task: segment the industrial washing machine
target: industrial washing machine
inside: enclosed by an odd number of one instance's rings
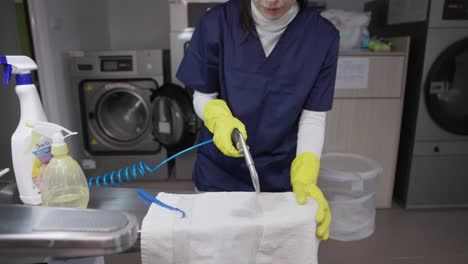
[[[370,27],[372,33],[382,36],[411,36],[411,43],[401,135],[394,198],[407,208],[450,207],[468,207],[468,56],[468,0],[414,0],[410,1],[396,0],[379,0],[366,4],[366,9],[373,12],[373,20]]]
[[[190,95],[171,83],[164,83],[165,79],[170,79],[169,73],[164,70],[164,61],[169,58],[167,53],[161,50],[134,50],[132,51],[73,51],[69,53],[74,109],[74,128],[82,135],[72,140],[71,148],[74,155],[81,163],[87,177],[94,177],[129,167],[138,168],[141,161],[152,168],[167,158],[169,153],[177,151],[193,144],[195,140],[196,128],[196,119],[191,100]],[[163,166],[153,174],[136,172],[139,181],[165,180],[169,178],[168,166]],[[130,175],[130,180],[134,179],[136,175]],[[147,174],[146,178],[141,176]]]

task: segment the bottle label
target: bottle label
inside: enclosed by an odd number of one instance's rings
[[[33,150],[33,154],[39,159],[42,164],[47,164],[53,157],[52,153],[51,152],[51,147],[50,145],[34,151]]]
[[[52,140],[46,137],[42,137],[40,141],[34,144],[34,147],[32,152],[35,156],[32,170],[32,175],[33,183],[35,187],[39,194],[41,193],[41,185],[42,175],[44,170],[46,166],[53,157],[51,150]]]

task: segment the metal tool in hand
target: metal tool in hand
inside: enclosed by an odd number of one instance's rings
[[[258,175],[254,165],[254,162],[244,138],[243,137],[240,131],[236,128],[235,128],[232,133],[232,140],[237,150],[244,155],[247,166],[249,170],[253,185],[256,192],[257,193],[261,192],[260,191],[260,187]]]

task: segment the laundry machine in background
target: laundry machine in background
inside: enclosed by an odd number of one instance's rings
[[[383,36],[396,36],[407,35],[411,36],[411,45],[401,135],[394,198],[407,208],[449,207],[468,207],[468,54],[468,0],[416,0],[412,1],[394,0],[379,0],[367,4],[365,8],[374,13],[370,28],[373,34]]]
[[[73,51],[69,53],[70,71],[74,114],[73,129],[78,131],[80,135],[71,142],[71,149],[73,154],[81,163],[87,177],[93,177],[97,176],[144,162],[152,168],[166,159],[173,148],[180,148],[194,144],[195,127],[194,122],[195,116],[189,95],[179,90],[170,83],[164,84],[165,79],[170,79],[168,72],[164,70],[163,62],[168,55],[164,50],[134,50],[130,51]],[[138,176],[138,180],[144,181],[167,180],[170,176],[167,166],[163,166],[155,173],[144,177]]]

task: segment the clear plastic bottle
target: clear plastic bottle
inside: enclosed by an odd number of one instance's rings
[[[42,200],[43,205],[47,206],[58,207],[86,208],[89,201],[89,189],[86,178],[80,166],[73,158],[68,155],[68,147],[64,140],[61,130],[67,132],[68,136],[76,134],[60,126],[51,123],[41,122],[37,122],[32,124],[33,130],[43,135],[49,135],[53,133],[52,153],[53,157],[43,172],[41,184]]]
[[[52,150],[54,157],[47,166],[44,172],[41,185],[42,191],[42,201],[44,206],[61,207],[82,208],[86,208],[89,201],[89,190],[85,176],[81,168],[76,161],[69,156],[67,152],[65,153],[54,153],[54,147]]]

